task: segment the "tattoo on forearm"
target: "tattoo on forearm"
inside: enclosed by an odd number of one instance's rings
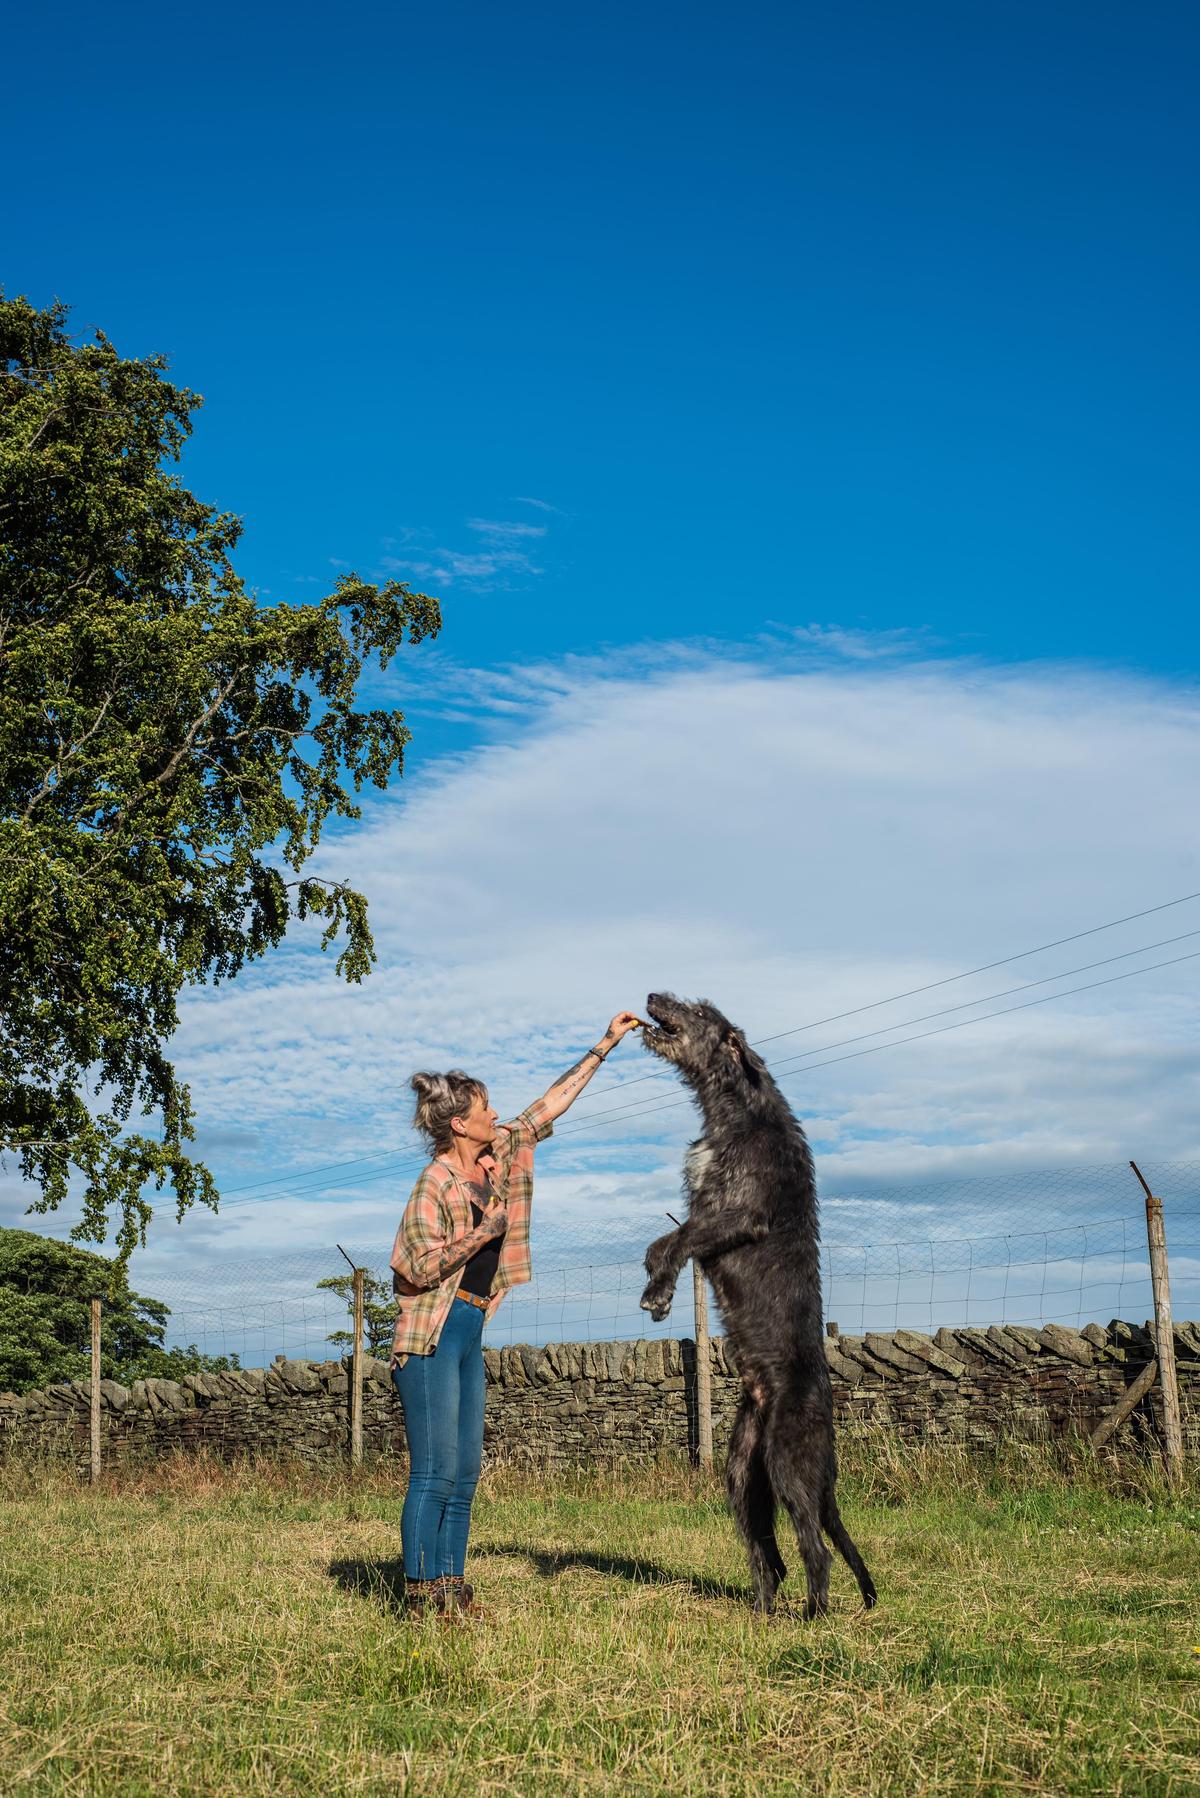
[[[589,1051],[554,1083],[550,1090],[568,1092],[586,1083],[594,1072],[599,1063]]]

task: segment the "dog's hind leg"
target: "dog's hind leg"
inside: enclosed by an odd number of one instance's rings
[[[831,1483],[828,1484],[823,1498],[821,1516],[823,1528],[852,1571],[859,1586],[865,1609],[873,1608],[877,1599],[877,1592],[870,1574],[857,1548],[842,1522]]]
[[[753,1395],[745,1392],[732,1430],[727,1463],[727,1487],[730,1510],[747,1549],[755,1590],[755,1609],[767,1615],[773,1611],[778,1584],[786,1577],[787,1570],[779,1550],[775,1532],[775,1499],[765,1464],[762,1439],[762,1413]]]
[[[805,1406],[794,1407],[776,1402],[765,1422],[764,1437],[766,1466],[776,1497],[786,1507],[797,1536],[807,1576],[806,1618],[813,1618],[827,1610],[831,1557],[821,1530],[821,1497],[825,1482],[825,1467],[832,1447],[828,1422]]]

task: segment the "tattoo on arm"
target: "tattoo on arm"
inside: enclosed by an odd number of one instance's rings
[[[565,1092],[585,1083],[585,1079],[590,1077],[600,1063],[589,1053],[582,1057],[552,1085],[550,1092]],[[586,1066],[590,1062],[594,1063],[593,1067]]]

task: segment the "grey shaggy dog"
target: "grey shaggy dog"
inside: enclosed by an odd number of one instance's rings
[[[657,1321],[667,1316],[678,1277],[689,1258],[698,1260],[713,1289],[745,1389],[730,1440],[727,1471],[729,1505],[748,1552],[755,1588],[755,1609],[770,1614],[786,1571],[774,1533],[777,1505],[782,1504],[795,1528],[807,1576],[806,1617],[827,1609],[830,1557],[823,1531],[849,1563],[868,1609],[876,1600],[876,1588],[838,1513],[831,1388],[823,1343],[816,1188],[811,1152],[800,1123],[744,1034],[706,1000],[688,1004],[668,994],[650,994],[643,1043],[677,1068],[701,1107],[705,1134],[690,1147],[685,1166],[688,1220],[651,1244],[644,1259],[649,1279],[640,1303]]]

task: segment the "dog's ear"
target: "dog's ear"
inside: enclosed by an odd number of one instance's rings
[[[731,1024],[722,1035],[722,1047],[736,1069],[753,1085],[758,1085],[759,1068],[758,1059],[750,1048],[742,1032]]]

